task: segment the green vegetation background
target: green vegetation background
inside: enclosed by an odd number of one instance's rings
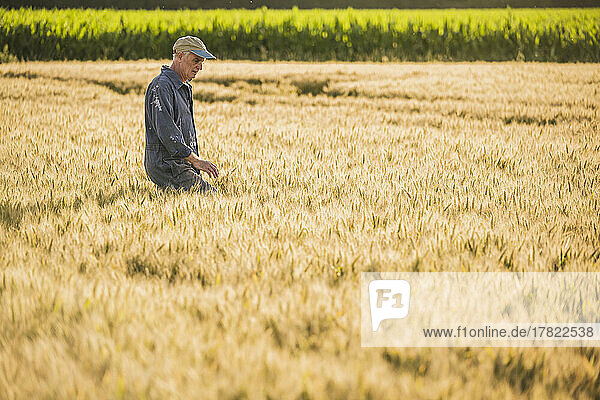
[[[494,61],[515,60],[569,62],[600,62],[600,8],[578,9],[392,10],[298,10],[272,10],[265,8],[254,10],[193,10],[170,11],[69,9],[65,10],[0,9],[0,48],[2,59],[39,60],[79,59],[83,60],[110,59],[160,59],[170,57],[172,44],[177,37],[190,34],[200,36],[219,59],[324,61],[329,60],[356,61],[427,61],[432,60],[465,61],[481,60]]]
[[[421,0],[417,1],[413,0],[330,0],[326,1],[318,0],[24,0],[4,0],[5,7],[15,8],[26,7],[49,8],[104,8],[127,9],[179,9],[183,8],[194,9],[232,9],[242,8],[253,9],[265,6],[269,8],[290,9],[295,6],[303,9],[316,8],[340,9],[349,7],[358,8],[399,8],[408,9],[419,8],[423,9],[432,8],[500,8],[511,7],[515,8],[552,7],[600,7],[600,0]]]

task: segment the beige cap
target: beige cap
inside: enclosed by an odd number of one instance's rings
[[[173,46],[173,54],[180,52],[189,51],[197,55],[206,59],[215,59],[217,58],[208,51],[205,45],[199,38],[192,36],[184,36],[176,40]]]

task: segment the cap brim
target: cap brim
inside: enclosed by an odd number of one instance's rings
[[[197,55],[206,59],[216,59],[216,57],[209,52],[208,51],[198,50],[189,50],[193,53]]]

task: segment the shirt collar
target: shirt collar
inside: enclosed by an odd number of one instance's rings
[[[182,85],[191,86],[187,83],[183,82],[177,73],[168,66],[167,65],[163,65],[161,69],[161,72],[165,74],[172,82],[176,87],[178,90]]]

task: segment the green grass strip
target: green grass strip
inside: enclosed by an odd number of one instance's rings
[[[450,60],[457,61],[486,60],[490,61],[513,60],[571,62],[600,62],[600,9],[563,9],[373,10],[297,10],[194,10],[174,11],[66,9],[68,10],[0,9],[0,48],[22,60],[97,59],[170,58],[172,44],[177,37],[190,34],[199,36],[220,59],[325,61],[330,60],[355,61],[402,61]]]

